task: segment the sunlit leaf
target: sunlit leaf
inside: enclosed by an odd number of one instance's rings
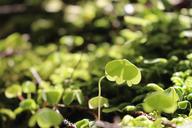
[[[149,83],[148,85],[147,83],[147,88],[152,90],[155,91],[164,91],[160,86],[154,83]]]
[[[113,107],[109,108],[106,108],[102,109],[102,112],[107,113],[118,112],[122,112],[122,110],[121,110],[117,107]]]
[[[13,98],[21,95],[22,91],[22,90],[20,85],[14,84],[16,85],[11,85],[10,87],[6,88],[5,92],[5,96],[8,98]]]
[[[111,61],[106,64],[105,69],[106,76],[109,80],[114,81],[116,81],[117,84],[121,84],[125,82],[127,82],[128,86],[132,86],[134,84],[138,84],[140,82],[141,78],[141,73],[139,69],[133,64],[127,60],[125,59],[121,60],[115,60]]]
[[[185,100],[186,101],[182,101],[178,102],[178,107],[181,109],[186,109],[189,103],[189,102]]]
[[[184,91],[182,87],[176,86],[178,87],[174,87],[175,90],[180,99],[182,99],[184,95]],[[191,97],[186,97],[189,98]],[[191,98],[192,100],[192,97]]]
[[[164,92],[170,96],[171,96],[173,101],[178,101],[179,99],[179,97],[175,89],[176,88],[171,87],[167,89],[164,91]]]
[[[160,112],[171,113],[175,112],[175,111],[177,108],[177,103],[178,97],[176,93],[177,92],[172,91],[172,88],[170,92],[169,90],[169,93],[164,91],[165,92],[161,91],[157,91],[150,94],[146,97],[144,101],[143,106],[145,110],[145,111],[150,112],[154,110],[156,110]]]
[[[187,87],[192,87],[192,77],[190,76],[188,77],[187,77],[184,83]]]
[[[101,96],[102,97],[97,97],[99,96],[95,97],[94,97],[89,100],[88,105],[89,103],[89,108],[92,109],[98,108],[99,104],[99,98],[100,100],[100,106],[103,107],[108,107],[109,106],[108,99]]]
[[[125,126],[129,124],[134,118],[132,116],[128,115],[127,115],[125,116],[124,116],[121,122],[121,124]]]

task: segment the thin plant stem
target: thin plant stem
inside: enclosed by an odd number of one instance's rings
[[[98,84],[98,98],[99,96],[98,105],[98,119],[100,122],[101,114],[101,81],[106,77],[104,76],[103,76],[99,79]]]

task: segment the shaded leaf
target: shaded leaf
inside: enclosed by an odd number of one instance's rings
[[[12,110],[4,108],[1,108],[0,110],[0,114],[4,114],[8,116],[9,118],[14,119],[16,118],[16,116],[14,112]]]
[[[68,89],[64,91],[64,94],[62,100],[63,98],[63,103],[66,105],[70,105],[73,101],[75,98],[75,94],[73,90],[69,89]]]
[[[38,125],[41,127],[48,127],[57,126],[62,123],[63,118],[60,114],[51,109],[47,108],[44,108],[42,109],[38,112],[36,116],[37,116],[37,118],[35,117],[37,120]]]
[[[74,90],[76,91],[74,92],[77,100],[79,104],[83,104],[84,102],[84,97],[82,92],[79,88],[78,90]]]
[[[21,101],[19,106],[23,109],[26,110],[32,110],[37,108],[37,105],[33,99],[27,99],[22,101]]]
[[[87,119],[83,119],[75,123],[77,127],[78,128],[88,128],[89,126],[89,120]]]
[[[107,113],[116,112],[119,111],[117,112],[122,112],[122,110],[117,107],[112,107],[110,108],[106,108],[102,109],[102,112]]]

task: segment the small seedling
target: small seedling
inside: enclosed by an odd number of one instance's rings
[[[139,69],[133,64],[127,60],[125,59],[122,59],[118,60],[114,60],[107,63],[105,67],[105,76],[103,76],[99,79],[98,86],[98,96],[93,98],[89,100],[89,108],[94,109],[94,108],[98,108],[98,120],[100,120],[101,107],[108,107],[108,99],[104,97],[101,96],[101,82],[105,77],[109,80],[111,81],[115,81],[118,84],[124,84],[122,83],[126,82],[128,86],[133,86],[131,85],[138,84],[140,82],[141,78],[141,74]]]

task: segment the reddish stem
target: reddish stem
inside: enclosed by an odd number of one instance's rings
[[[25,98],[21,95],[16,97],[21,101],[23,101]]]

